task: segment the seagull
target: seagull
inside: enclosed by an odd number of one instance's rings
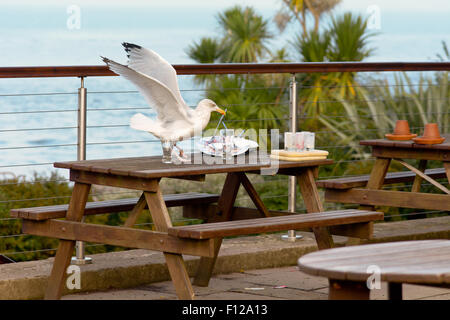
[[[156,119],[152,119],[140,113],[135,114],[130,120],[130,125],[133,129],[145,131],[152,134],[163,142],[171,142],[179,151],[179,155],[183,158],[185,152],[175,143],[193,137],[195,133],[201,132],[209,123],[211,112],[215,111],[225,116],[225,111],[218,107],[215,102],[209,99],[202,99],[195,109],[190,108],[183,99],[178,86],[176,70],[168,62],[155,52],[135,44],[127,43],[122,43],[128,57],[128,64],[124,65],[104,57],[101,57],[110,70],[132,82],[138,89],[148,103],[157,113]]]

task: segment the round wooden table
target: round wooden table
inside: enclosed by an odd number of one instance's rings
[[[318,251],[305,255],[298,260],[298,265],[300,270],[311,275],[327,277],[329,281],[329,299],[370,299],[370,289],[379,288],[380,281],[388,282],[388,291],[389,299],[402,299],[402,283],[446,287],[450,287],[450,240],[426,240],[424,241],[407,241],[364,245],[336,248]]]

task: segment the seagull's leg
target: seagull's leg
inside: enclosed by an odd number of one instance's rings
[[[178,146],[177,145],[175,142],[174,147],[176,147],[179,151],[179,153],[180,157],[184,158],[184,151]]]
[[[179,156],[177,153],[176,155],[178,159],[182,162],[185,162],[190,161],[188,157],[186,156],[185,156],[184,152],[180,147],[176,145],[176,144],[175,142],[174,147],[176,147],[179,151]]]

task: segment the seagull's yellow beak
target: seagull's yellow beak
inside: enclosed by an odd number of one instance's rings
[[[214,110],[215,111],[223,115],[227,114],[226,113],[224,110],[216,106]]]

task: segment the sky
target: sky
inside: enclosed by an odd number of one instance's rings
[[[165,7],[203,7],[212,7],[218,9],[228,7],[234,4],[246,5],[253,6],[260,9],[266,9],[279,7],[281,0],[240,0],[236,1],[224,0],[168,0],[130,0],[126,1],[120,0],[98,0],[94,1],[90,0],[39,0],[39,5],[68,5],[72,4],[81,5],[87,5],[124,6],[142,6]],[[425,1],[421,0],[343,0],[339,7],[343,10],[365,11],[370,6],[376,5],[382,10],[386,11],[431,12],[450,12],[450,0],[429,0]],[[37,0],[3,0],[2,4],[11,4],[36,5]]]
[[[295,23],[283,33],[279,34],[273,22],[273,16],[281,7],[282,0],[98,0],[0,0],[0,38],[9,37],[10,41],[4,43],[0,46],[5,54],[0,57],[0,65],[4,66],[9,65],[86,64],[98,63],[98,54],[109,55],[113,58],[118,57],[117,44],[123,41],[136,42],[144,46],[149,46],[163,55],[172,63],[187,63],[192,62],[184,52],[188,46],[202,37],[218,36],[216,14],[234,5],[251,6],[268,20],[270,31],[278,36],[271,40],[271,48],[279,48],[288,44],[299,27]],[[381,61],[423,61],[435,57],[436,53],[442,51],[442,41],[450,42],[450,0],[342,0],[332,15],[348,11],[352,11],[366,17],[371,17],[369,27],[378,34],[371,39],[370,45],[376,49],[370,59]],[[74,12],[68,11],[72,4],[80,8],[80,28],[68,30],[67,23]],[[30,55],[36,48],[30,49],[30,43],[38,46],[40,55]],[[326,27],[329,23],[325,18],[320,26]],[[377,11],[374,15],[374,6]]]

